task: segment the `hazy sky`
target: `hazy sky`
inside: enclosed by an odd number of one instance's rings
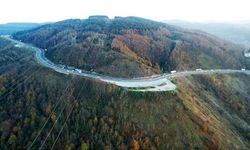
[[[119,16],[137,16],[160,21],[165,20],[170,20],[174,19],[190,21],[221,21],[250,20],[250,0],[1,0],[0,11],[0,23],[13,22],[40,22],[57,21],[70,18],[86,18],[90,15],[106,15],[110,17]]]

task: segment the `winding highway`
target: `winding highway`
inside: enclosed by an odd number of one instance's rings
[[[54,63],[49,60],[45,57],[45,50],[39,48],[32,45],[21,42],[11,38],[10,36],[0,36],[2,37],[13,42],[14,42],[16,47],[22,47],[29,48],[35,51],[35,56],[37,60],[38,63],[55,71],[61,73],[68,75],[70,74],[75,75],[92,78],[103,81],[104,82],[112,84],[129,89],[129,90],[138,91],[171,91],[176,90],[176,85],[170,81],[172,80],[170,79],[177,77],[181,77],[189,75],[198,74],[224,73],[228,74],[229,73],[245,73],[250,75],[250,71],[248,70],[243,70],[221,69],[216,69],[204,70],[200,69],[189,71],[178,72],[170,74],[166,74],[156,75],[145,77],[128,79],[124,78],[121,78],[111,77],[99,74],[95,72],[81,70],[76,68]]]

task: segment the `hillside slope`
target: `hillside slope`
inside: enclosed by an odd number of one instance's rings
[[[29,31],[21,32],[14,34],[14,38],[30,43],[47,50],[46,56],[54,62],[73,66],[87,70],[93,70],[113,76],[118,76],[129,77],[150,75],[172,70],[174,69],[181,70],[200,68],[240,68],[244,67],[243,48],[239,46],[222,40],[206,33],[188,30],[145,19],[134,17],[118,17],[111,19],[104,16],[93,16],[83,20],[78,19],[68,20],[46,25]]]
[[[133,92],[111,85],[81,77],[73,76],[66,76],[40,66],[31,56],[35,54],[30,51],[31,50],[15,47],[10,42],[0,39],[0,68],[1,72],[0,77],[0,149],[28,149],[32,142],[34,142],[33,149],[39,149],[51,129],[51,133],[43,148],[49,150],[56,141],[54,149],[99,149],[193,149],[199,149],[246,150],[250,148],[249,126],[250,122],[249,118],[250,98],[250,85],[249,76],[242,74],[223,75],[217,74],[207,76],[203,75],[197,75],[184,78],[179,78],[174,81],[179,85],[178,91],[172,92],[162,92],[155,93]],[[19,86],[13,91],[13,83]],[[42,134],[34,141],[40,130]],[[61,129],[62,131],[57,142],[56,139]],[[45,127],[42,128],[47,119],[49,119]],[[70,115],[69,119],[66,118]],[[51,127],[55,124],[54,128]]]

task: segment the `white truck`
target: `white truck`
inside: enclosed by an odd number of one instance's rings
[[[172,70],[171,73],[172,74],[176,73],[177,71],[176,70]]]
[[[196,69],[196,71],[203,71],[201,70],[203,69],[200,68]]]
[[[74,69],[79,73],[82,73],[82,70],[78,69]]]

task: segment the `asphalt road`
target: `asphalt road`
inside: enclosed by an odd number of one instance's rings
[[[196,74],[202,74],[223,73],[245,73],[250,75],[250,71],[248,70],[240,70],[224,69],[220,69],[198,70],[194,70],[188,71],[178,72],[171,74],[166,74],[156,75],[145,77],[135,78],[129,79],[123,78],[119,78],[102,75],[95,72],[86,71],[78,69],[73,67],[65,66],[60,64],[56,64],[52,62],[45,57],[45,50],[36,47],[32,45],[21,42],[13,39],[8,36],[1,36],[15,43],[17,47],[24,47],[29,48],[35,51],[35,55],[38,62],[39,63],[44,66],[49,68],[57,72],[62,73],[67,75],[71,74],[86,77],[97,79],[107,83],[114,84],[121,87],[127,88],[131,90],[138,91],[172,91],[176,89],[176,85],[171,82],[172,77],[173,78]]]

